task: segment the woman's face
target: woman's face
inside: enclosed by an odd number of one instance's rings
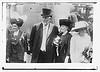
[[[64,33],[65,32],[68,30],[68,26],[62,25],[60,27],[60,31]]]
[[[51,17],[43,17],[43,21],[48,24],[49,22],[50,24],[51,18]]]
[[[84,35],[86,32],[86,28],[82,28],[78,30],[79,34],[80,35]]]
[[[11,26],[13,31],[18,31],[19,28],[18,27],[16,24],[12,24],[12,26]]]

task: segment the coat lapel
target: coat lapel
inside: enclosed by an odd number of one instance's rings
[[[54,25],[50,23],[49,26],[49,28],[47,34],[47,39],[49,37],[53,29]]]
[[[40,29],[40,36],[42,39],[43,35],[43,24],[41,22]]]

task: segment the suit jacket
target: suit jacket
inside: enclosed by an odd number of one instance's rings
[[[29,41],[30,45],[30,51],[32,54],[32,58],[31,62],[34,63],[36,63],[38,59],[39,54],[42,42],[43,32],[43,24],[41,23],[37,23],[39,24],[35,24],[32,28],[30,36],[30,43]],[[47,38],[46,43],[46,52],[49,54],[47,54],[50,59],[50,55],[53,55],[55,50],[54,51],[53,45],[53,41],[56,36],[58,33],[58,29],[55,25],[51,24],[50,24]]]

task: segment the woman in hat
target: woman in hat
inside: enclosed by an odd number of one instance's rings
[[[25,35],[24,32],[21,31],[20,28],[23,24],[23,20],[19,18],[17,19],[13,18],[10,20],[11,26],[11,30],[9,34],[8,35],[7,43],[6,50],[6,58],[7,62],[14,63],[23,63],[24,61],[24,52],[26,51],[27,47],[27,40]]]
[[[60,36],[59,40],[60,38],[59,42],[58,51],[58,55],[56,60],[57,61],[55,62],[62,63],[66,62],[65,59],[65,57],[68,63],[68,60],[70,56],[70,40],[72,36],[71,35],[69,32],[71,30],[71,26],[72,22],[70,20],[66,19],[60,19],[59,21],[60,27],[60,31],[59,38]],[[55,42],[54,42],[55,44],[57,43]]]
[[[71,45],[70,43],[70,48],[71,62],[73,63],[77,63],[88,62],[89,56],[88,54],[87,54],[90,48],[91,41],[90,37],[86,32],[88,25],[88,23],[84,21],[79,21],[81,22],[77,22],[76,21],[75,26],[76,27],[72,28],[72,31],[76,31],[78,33],[71,38],[71,43],[70,41]]]

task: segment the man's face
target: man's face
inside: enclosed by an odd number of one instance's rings
[[[47,17],[43,16],[43,19],[44,23],[50,23],[51,19],[51,17]]]

